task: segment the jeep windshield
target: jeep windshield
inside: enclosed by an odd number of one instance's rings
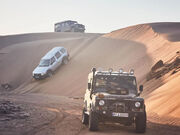
[[[40,62],[39,67],[45,67],[49,66],[50,62],[50,60],[48,59],[42,59]]]
[[[124,94],[132,93],[135,94],[137,93],[137,89],[136,78],[132,76],[105,76],[101,75],[103,76],[96,76],[95,83],[94,82],[95,88],[94,92],[105,92],[113,94],[122,94],[121,92],[122,90]]]

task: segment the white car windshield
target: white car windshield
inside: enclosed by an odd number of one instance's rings
[[[49,66],[50,62],[50,60],[48,59],[42,59],[40,62],[39,67],[45,67]]]

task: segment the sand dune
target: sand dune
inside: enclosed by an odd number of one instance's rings
[[[70,34],[71,35],[65,36],[67,34],[63,34],[64,37],[59,36],[59,38],[51,39],[38,40],[34,40],[30,42],[26,42],[26,40],[20,43],[11,45],[8,44],[8,45],[0,50],[0,54],[1,56],[0,58],[1,62],[0,69],[1,74],[0,83],[7,83],[11,84],[13,88],[16,88],[24,83],[29,83],[32,79],[32,72],[33,70],[37,65],[42,56],[48,52],[49,50],[55,46],[64,46],[65,43],[66,45],[65,47],[73,44],[74,43],[78,45],[79,42],[82,41],[86,40],[87,36],[88,35],[88,38],[92,38],[91,34],[84,35],[78,34]],[[18,40],[22,40],[20,35],[20,37],[14,39],[18,41]],[[67,49],[71,51],[71,48],[75,48],[76,46],[69,48]],[[41,37],[41,34],[39,34],[39,37]],[[52,34],[49,34],[50,38]],[[53,36],[55,34],[53,33],[52,33]],[[97,35],[98,38],[98,34],[93,34]],[[38,37],[36,33],[35,35]],[[11,40],[11,37],[10,38],[9,40]],[[59,35],[59,34],[60,33],[56,34]],[[30,36],[31,38],[31,33]],[[10,41],[13,42],[15,41]]]
[[[3,53],[1,59],[1,66],[0,64],[2,78],[1,83],[10,83],[13,88],[18,88],[17,91],[21,93],[24,92],[32,91],[36,92],[39,91],[47,93],[64,95],[69,96],[83,96],[86,88],[87,75],[92,67],[101,67],[107,69],[111,67],[117,70],[121,67],[125,68],[127,71],[131,68],[135,68],[138,78],[142,78],[148,71],[145,67],[151,67],[151,58],[147,55],[146,50],[143,44],[128,40],[120,40],[103,37],[99,34],[79,34],[75,34],[71,37],[72,33],[70,36],[64,35],[64,38],[54,39],[37,40],[29,42],[23,42],[5,47],[1,49],[1,53]],[[41,57],[54,46],[63,46],[68,49],[71,59],[67,66],[62,66],[58,71],[51,79],[47,79],[41,82],[36,82],[32,81],[32,71],[37,65]],[[140,63],[143,66],[139,67]],[[146,72],[141,72],[143,70]]]
[[[170,41],[175,42],[180,41],[180,23],[172,22],[174,23],[170,22],[169,23],[167,22],[165,23],[155,23],[149,24],[153,29],[155,32],[159,33],[169,40]]]
[[[83,97],[87,83],[87,76],[92,67],[101,67],[105,69],[111,67],[117,70],[121,67],[127,70],[127,71],[134,67],[138,82],[145,83],[145,89],[144,93],[148,92],[149,95],[145,95],[147,98],[147,106],[149,112],[153,112],[163,116],[168,115],[174,117],[180,117],[180,109],[179,98],[180,94],[179,89],[179,74],[166,78],[160,78],[147,83],[145,80],[147,74],[155,63],[160,60],[167,61],[173,57],[176,52],[180,50],[179,34],[180,32],[180,23],[155,23],[153,24],[145,24],[133,26],[118,30],[104,35],[100,34],[64,33],[47,33],[31,34],[8,36],[4,36],[0,37],[0,84],[9,83],[12,87],[12,93],[29,93],[33,92],[72,97],[73,96]],[[34,81],[32,78],[32,70],[38,65],[40,58],[55,46],[63,46],[68,49],[71,58],[68,64],[59,68],[53,76],[53,77],[40,81]],[[158,87],[159,89],[153,90]]]
[[[165,62],[168,61],[173,58],[176,54],[176,52],[180,50],[180,42],[178,42],[180,38],[180,23],[154,23],[150,24],[146,24],[134,26],[115,31],[103,36],[110,38],[118,39],[120,40],[124,39],[139,42],[144,44],[147,50],[147,54],[151,57],[152,61],[151,65],[152,64],[155,64],[157,61],[162,60]],[[149,95],[145,95],[149,97],[147,100],[147,107],[149,112],[154,112],[162,116],[167,116],[180,117],[179,107],[180,109],[179,98],[180,94],[179,89],[180,89],[178,84],[179,80],[179,74],[173,77],[162,77],[156,80],[151,80],[150,82],[146,82],[145,85],[145,92],[152,93]],[[151,66],[149,67],[145,67],[149,70]],[[155,89],[157,89],[153,92],[151,92]]]
[[[172,42],[167,39],[162,33],[161,35],[161,29],[164,29],[161,27],[159,28],[158,26],[162,26],[159,24],[142,24],[144,25],[140,25],[128,27],[126,28],[111,32],[111,33],[104,35],[106,37],[117,39],[123,39],[130,40],[138,42],[143,43],[147,49],[147,51],[148,55],[152,58],[153,62],[154,63],[161,59],[165,61],[172,57],[174,57],[173,56],[179,48],[180,43],[178,42]],[[167,32],[169,33],[171,32],[172,34],[174,30],[174,26],[172,23],[171,25],[167,25],[170,27]],[[180,25],[178,25],[179,27],[176,26],[177,31],[180,31]],[[166,23],[162,23],[163,27],[165,24]]]
[[[32,33],[24,34],[14,35],[0,36],[0,41],[1,41],[0,45],[0,49],[4,47],[6,47],[10,45],[15,45],[19,43],[29,42],[33,41],[34,43],[34,41],[43,40],[48,40],[59,39],[63,39],[69,37],[79,37],[88,36],[92,34],[87,34],[85,35],[81,33],[57,33],[53,32],[55,33]]]

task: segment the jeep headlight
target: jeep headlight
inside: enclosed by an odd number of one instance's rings
[[[136,108],[140,107],[141,103],[139,102],[135,102],[135,107],[138,107]]]
[[[104,100],[100,100],[99,103],[100,106],[102,106],[106,103],[105,102]]]

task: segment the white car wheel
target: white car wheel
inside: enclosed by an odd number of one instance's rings
[[[64,65],[68,64],[68,59],[66,58],[63,59],[63,63]]]
[[[53,74],[52,71],[48,71],[47,74],[48,77],[52,77]]]

